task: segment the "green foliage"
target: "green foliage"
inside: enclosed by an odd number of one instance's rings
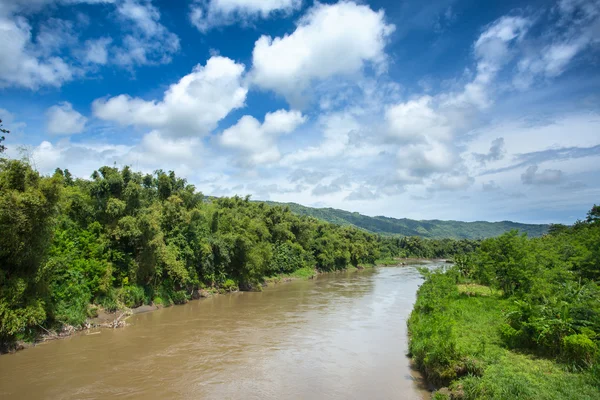
[[[600,293],[598,267],[600,260],[597,253],[600,227],[594,217],[594,208],[586,220],[569,227],[553,227],[547,236],[530,239],[513,231],[496,238],[486,239],[475,252],[467,256],[455,257],[456,266],[445,273],[426,273],[426,280],[419,291],[417,301],[408,323],[411,335],[409,347],[418,367],[435,383],[450,385],[451,398],[476,399],[591,399],[600,397],[599,341],[600,337]],[[459,288],[457,295],[450,285]]]
[[[228,292],[233,292],[239,290],[238,286],[233,280],[229,279],[227,279],[221,286],[221,288]]]
[[[117,297],[120,302],[127,307],[132,308],[141,306],[144,302],[145,296],[144,289],[139,286],[134,285],[130,286],[125,286],[117,290]]]
[[[180,291],[176,291],[171,294],[171,300],[172,300],[174,304],[183,304],[187,303],[189,299],[187,293],[183,290],[178,290]]]
[[[586,335],[582,334],[576,334],[572,335],[566,336],[563,339],[562,356],[566,362],[572,365],[580,367],[590,367],[594,362],[598,354],[598,347],[596,343]]]

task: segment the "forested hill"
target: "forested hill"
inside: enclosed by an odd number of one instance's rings
[[[381,216],[371,217],[354,212],[330,208],[313,208],[294,203],[288,203],[266,202],[272,205],[286,205],[290,207],[291,211],[300,215],[311,216],[321,220],[341,225],[351,225],[377,234],[389,235],[419,236],[429,238],[456,238],[475,239],[495,237],[514,229],[526,233],[531,237],[539,237],[548,231],[548,225],[521,224],[509,221],[495,222],[478,221],[474,222],[431,220],[413,220],[404,218],[398,219]]]

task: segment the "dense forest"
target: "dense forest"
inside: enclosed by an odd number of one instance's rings
[[[455,266],[446,271],[425,272],[426,280],[419,290],[417,302],[409,320],[410,352],[419,367],[433,383],[450,386],[437,394],[437,398],[492,399],[600,399],[600,206],[593,206],[584,221],[578,221],[572,226],[552,225],[548,234],[540,238],[529,238],[512,231],[497,238],[484,240],[474,253],[457,257]]]
[[[430,240],[419,238],[384,238],[353,227],[336,225],[292,213],[288,207],[274,207],[245,198],[206,198],[184,179],[171,172],[155,171],[154,175],[134,172],[128,167],[121,169],[105,166],[94,172],[90,179],[74,179],[68,170],[57,169],[53,176],[42,176],[23,161],[0,159],[0,331],[0,342],[8,343],[17,338],[31,339],[42,329],[81,325],[100,306],[107,310],[153,303],[167,305],[186,302],[198,289],[227,290],[260,290],[264,277],[302,272],[329,271],[400,257],[440,257],[471,252],[479,245],[479,241]]]
[[[371,217],[363,215],[359,213],[330,208],[312,208],[293,203],[287,203],[267,202],[273,205],[287,206],[294,212],[300,215],[311,216],[329,222],[341,225],[348,225],[363,229],[375,234],[386,235],[417,236],[425,238],[440,239],[444,238],[461,239],[483,239],[491,237],[495,237],[512,230],[517,230],[523,233],[527,233],[529,237],[538,237],[548,232],[548,225],[523,224],[509,221],[495,222],[478,221],[473,222],[431,220],[414,220],[405,218],[399,219],[381,216]]]

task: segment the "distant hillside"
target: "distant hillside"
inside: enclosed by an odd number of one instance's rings
[[[398,219],[381,216],[371,217],[360,214],[332,208],[312,208],[293,203],[265,202],[274,205],[287,205],[295,213],[314,217],[321,220],[341,225],[352,225],[374,233],[385,235],[419,236],[430,238],[461,238],[473,239],[493,237],[514,229],[527,233],[531,237],[540,236],[547,232],[549,225],[539,225],[515,223],[510,221],[494,222],[477,221],[473,222],[430,220],[413,220],[404,218]]]

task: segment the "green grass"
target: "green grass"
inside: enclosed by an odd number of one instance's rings
[[[306,279],[310,278],[316,274],[316,270],[314,268],[310,267],[304,267],[297,270],[290,274],[289,273],[289,277],[295,278]]]
[[[457,285],[459,293],[464,294],[468,296],[493,296],[497,297],[503,295],[501,290],[494,289],[487,286],[471,283],[461,284]]]
[[[278,283],[284,280],[289,279],[300,279],[307,280],[313,276],[317,273],[315,269],[311,267],[303,267],[291,273],[287,274],[280,274],[275,276],[269,277],[264,278],[264,280],[267,284],[272,283]]]
[[[391,258],[386,258],[384,259],[379,259],[375,261],[375,265],[384,265],[386,266],[395,265],[393,266],[398,265],[402,262],[401,261]]]
[[[436,277],[438,282],[430,285],[419,291],[419,298],[409,322],[411,337],[410,350],[418,366],[437,386],[448,385],[454,398],[470,399],[488,399],[509,400],[514,399],[537,400],[557,400],[564,399],[583,400],[600,399],[600,378],[591,371],[576,373],[568,371],[567,366],[550,359],[538,358],[528,354],[515,352],[506,348],[499,333],[499,327],[504,321],[504,314],[513,307],[511,301],[500,297],[501,293],[480,285],[457,285],[455,290],[450,287],[448,282]],[[442,394],[436,398],[445,398]]]

